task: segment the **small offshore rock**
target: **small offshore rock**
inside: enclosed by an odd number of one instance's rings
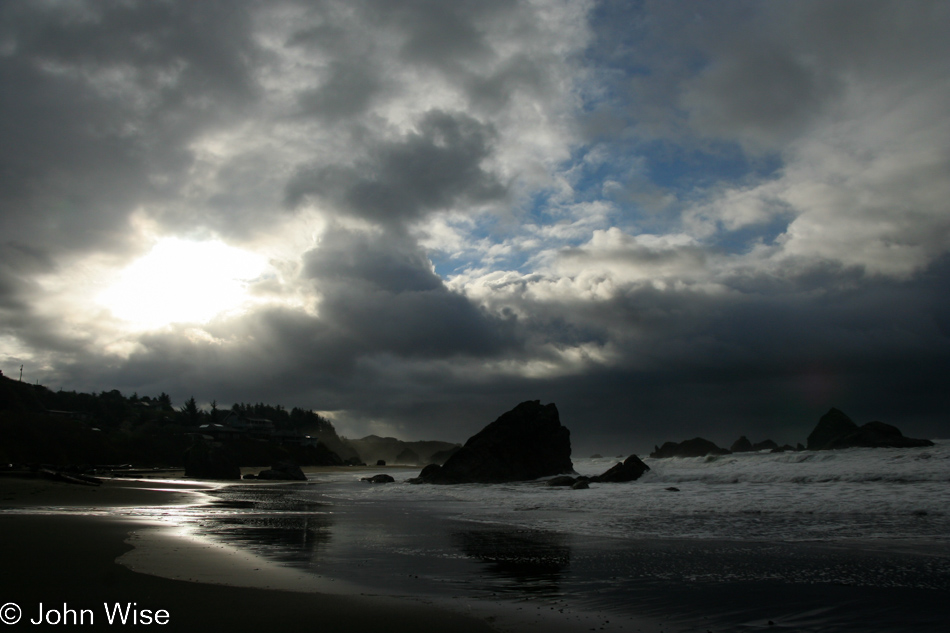
[[[276,463],[270,469],[259,472],[257,479],[290,481],[306,481],[307,479],[300,466],[293,462],[287,461],[281,461]]]
[[[573,486],[577,481],[574,477],[568,476],[557,476],[547,481],[546,484],[549,486]]]
[[[388,483],[392,483],[396,480],[391,476],[387,474],[378,474],[371,477],[365,477],[360,480],[365,481],[371,483],[377,484]]]
[[[575,490],[589,489],[589,485],[587,480],[578,480],[570,487]]]
[[[636,455],[631,455],[623,462],[617,464],[598,476],[591,478],[591,481],[600,482],[610,482],[610,483],[634,481],[651,469]]]

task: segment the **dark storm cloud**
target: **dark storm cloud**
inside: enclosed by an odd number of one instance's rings
[[[494,55],[492,48],[485,40],[484,33],[478,22],[487,18],[499,18],[516,7],[516,3],[494,0],[489,1],[465,0],[448,3],[435,0],[414,0],[396,3],[383,0],[373,0],[366,3],[366,10],[379,24],[398,24],[405,36],[400,51],[407,62],[434,66],[445,72],[453,72],[470,63]]]
[[[322,78],[318,85],[307,87],[298,92],[296,98],[302,114],[319,116],[332,123],[345,119],[359,118],[367,112],[377,96],[385,87],[384,64],[374,38],[360,36],[362,27],[351,10],[344,10],[343,4],[321,3],[308,7],[320,21],[295,30],[286,42],[289,48],[302,50],[315,61],[323,60]],[[347,3],[352,9],[355,4]]]
[[[176,190],[192,159],[186,146],[200,130],[216,125],[254,98],[256,88],[250,66],[255,53],[249,38],[249,23],[243,5],[235,3],[101,3],[50,5],[35,3],[4,3],[0,34],[5,51],[0,57],[0,81],[5,87],[0,110],[0,199],[4,209],[0,225],[5,235],[53,252],[124,248],[127,218],[138,205],[157,202]]]
[[[80,352],[87,340],[83,332],[69,332],[62,324],[57,315],[45,314],[37,310],[37,304],[44,295],[44,287],[36,278],[56,273],[59,267],[46,250],[15,242],[0,243],[0,336],[6,335],[26,346],[68,354]]]
[[[367,59],[336,60],[331,63],[328,77],[319,87],[302,92],[297,98],[303,113],[321,116],[330,122],[363,114],[372,103],[374,97],[380,90],[382,81]]]
[[[504,107],[517,92],[524,92],[542,94],[550,87],[550,80],[543,66],[526,56],[522,55],[509,60],[494,72],[481,75],[471,74],[466,79],[466,88],[473,106],[477,108],[485,108],[492,112]]]
[[[396,141],[381,140],[369,147],[368,158],[352,166],[335,165],[299,170],[287,186],[286,201],[292,207],[298,206],[310,196],[329,203],[339,210],[386,226],[399,226],[419,219],[428,212],[451,209],[454,205],[463,203],[474,204],[499,200],[505,195],[505,188],[497,177],[483,168],[482,163],[489,157],[494,133],[491,128],[466,115],[435,110],[428,112],[422,117],[415,131]]]
[[[144,394],[164,391],[171,394],[178,405],[193,394],[205,401],[268,401],[312,407],[336,404],[333,392],[350,384],[358,350],[354,341],[310,315],[293,310],[275,308],[258,311],[242,319],[217,321],[206,325],[199,337],[189,326],[177,326],[137,337],[137,350],[126,359],[118,360],[91,350],[75,356],[72,363],[59,363],[48,379],[50,383],[70,385],[74,388],[95,390],[97,384],[112,385],[123,391],[138,391]]]
[[[30,246],[14,242],[0,243],[0,309],[23,310],[38,291],[37,284],[32,277],[37,274],[48,273],[55,270],[55,264],[46,253]]]
[[[311,281],[320,298],[318,310],[322,321],[350,340],[364,353],[389,353],[401,356],[445,357],[458,354],[481,356],[495,355],[513,342],[502,322],[489,317],[462,295],[449,291],[433,270],[424,252],[410,240],[387,234],[371,234],[333,229],[325,234],[319,247],[304,256],[304,275]]]
[[[510,55],[487,37],[487,31],[503,22],[510,35],[526,42],[538,35],[537,17],[518,2],[391,2],[371,0],[366,2],[318,3],[309,7],[321,22],[297,30],[288,40],[288,45],[307,49],[324,61],[320,84],[299,91],[297,98],[302,113],[316,115],[333,122],[357,120],[383,97],[414,89],[403,73],[409,68],[414,73],[436,72],[442,80],[465,90],[472,109],[496,112],[517,92],[539,93],[551,87],[549,62],[543,55],[520,52]]]
[[[816,285],[815,278],[780,296],[765,294],[710,294],[700,291],[660,291],[648,286],[634,287],[610,302],[557,303],[541,302],[513,306],[528,316],[518,323],[535,344],[546,341],[566,345],[613,343],[619,362],[588,367],[587,371],[541,378],[518,375],[486,377],[474,384],[434,370],[429,374],[420,368],[406,377],[406,366],[377,365],[376,385],[394,394],[425,381],[437,393],[427,397],[427,416],[419,415],[420,404],[394,398],[364,404],[379,417],[384,414],[423,435],[440,433],[440,420],[454,420],[472,434],[500,412],[501,404],[532,398],[556,402],[578,453],[646,451],[668,439],[678,441],[701,435],[727,446],[740,435],[794,444],[804,439],[827,408],[837,406],[862,423],[875,419],[897,424],[909,435],[944,437],[947,419],[934,413],[949,410],[950,398],[941,387],[948,378],[945,360],[950,352],[950,302],[937,289],[950,281],[950,263],[945,259],[912,284],[885,281],[855,286],[850,273],[829,267],[824,273],[825,282]]]

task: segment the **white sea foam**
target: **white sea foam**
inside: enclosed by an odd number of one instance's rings
[[[617,537],[712,538],[768,540],[829,540],[883,538],[950,540],[950,441],[938,441],[934,447],[906,449],[853,449],[820,452],[750,453],[700,458],[643,459],[652,469],[636,482],[621,484],[592,484],[588,491],[546,486],[542,481],[500,485],[360,485],[345,473],[321,492],[356,502],[397,503],[469,521],[501,524],[530,529],[547,529],[580,535]],[[618,460],[614,459],[575,459],[576,472],[587,475],[600,474]]]

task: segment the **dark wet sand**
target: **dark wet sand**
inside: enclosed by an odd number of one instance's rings
[[[493,630],[485,621],[411,601],[355,595],[331,595],[228,586],[169,579],[136,572],[114,561],[134,547],[126,542],[131,531],[144,527],[128,519],[66,514],[33,515],[21,511],[34,505],[83,506],[97,500],[102,508],[181,502],[187,493],[167,485],[168,492],[140,490],[136,483],[112,482],[98,489],[34,480],[5,480],[0,486],[0,605],[17,604],[23,617],[10,631],[76,628],[50,624],[32,625],[29,621],[37,618],[40,608],[63,611],[63,605],[79,614],[84,609],[91,610],[80,630],[137,630],[146,625],[108,625],[103,603],[135,603],[138,609],[163,610],[169,613],[168,624],[147,627],[167,631],[288,631],[309,630],[327,632],[369,631],[486,633]],[[185,563],[181,572],[186,578],[190,572]],[[10,616],[13,610],[4,608],[3,615]],[[206,560],[195,559],[194,565],[204,564]]]

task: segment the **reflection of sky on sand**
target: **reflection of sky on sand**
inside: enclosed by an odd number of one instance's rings
[[[555,596],[561,593],[562,575],[570,568],[571,552],[568,537],[559,534],[525,530],[487,529],[483,528],[456,532],[452,536],[452,540],[465,555],[480,562],[480,570],[488,573],[478,575],[474,582],[482,591],[517,595],[544,596]]]
[[[257,486],[230,485],[220,487],[202,494],[201,502],[186,505],[128,509],[119,512],[124,515],[156,520],[178,526],[191,536],[221,541],[238,546],[275,561],[297,567],[309,567],[314,559],[316,550],[327,542],[331,535],[332,518],[327,504],[300,498],[294,494],[295,485]]]
[[[342,499],[339,495],[323,496],[324,486],[309,484],[230,485],[209,493],[206,504],[134,510],[135,515],[177,525],[191,535],[235,545],[282,564],[362,585],[377,593],[446,595],[473,592],[486,595],[553,596],[561,594],[560,576],[570,566],[571,550],[566,537],[555,533],[475,526],[454,520],[425,509],[425,503],[412,508],[400,501]]]
[[[317,555],[317,550],[331,539],[330,520],[326,515],[306,515],[304,516],[272,516],[222,517],[207,522],[197,530],[199,534],[222,538],[228,542],[249,548],[277,561],[295,566],[307,567]]]

